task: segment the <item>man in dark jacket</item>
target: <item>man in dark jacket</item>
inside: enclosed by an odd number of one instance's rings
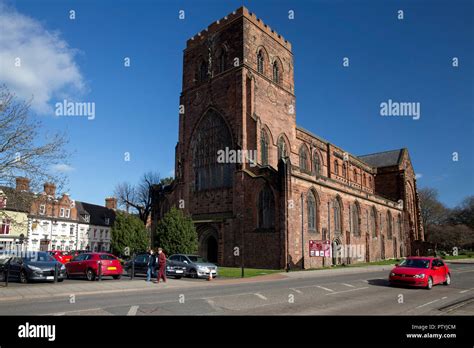
[[[148,265],[147,274],[147,282],[149,282],[150,281],[152,276],[154,276],[155,272],[156,264],[156,257],[152,249],[150,249],[148,253],[148,260],[147,267]]]
[[[164,282],[166,282],[166,256],[164,252],[163,253],[162,248],[158,248],[158,264],[159,264],[158,268],[158,272],[157,283],[161,282],[160,281],[160,279],[163,279]]]

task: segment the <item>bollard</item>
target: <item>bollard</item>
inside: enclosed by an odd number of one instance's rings
[[[58,281],[58,264],[56,261],[54,268],[54,283],[57,283]]]
[[[98,264],[98,281],[101,281],[102,279],[102,261],[99,261]]]

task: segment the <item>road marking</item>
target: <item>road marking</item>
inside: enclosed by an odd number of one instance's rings
[[[443,300],[447,298],[447,296],[445,296],[441,298]]]
[[[353,288],[356,287],[350,284],[344,283],[340,283],[343,285],[349,287]]]
[[[460,293],[465,293],[473,289],[474,288],[469,288],[471,289],[466,289],[459,292]]]
[[[259,293],[255,293],[253,294],[260,298],[264,300],[267,300],[267,298],[261,294]]]
[[[428,305],[439,301],[441,299],[437,299],[432,301],[431,301],[422,305],[415,307],[417,308],[421,308]]]
[[[222,308],[218,307],[213,300],[209,299],[206,300],[206,301],[214,310],[218,311],[222,311]]]
[[[368,280],[361,280],[361,282],[368,283],[369,283]]]
[[[140,306],[131,306],[131,307],[127,314],[129,316],[135,316],[139,307]]]
[[[317,287],[324,290],[331,292],[334,292],[334,290],[324,287],[320,286],[315,286]]]
[[[333,292],[325,295],[332,295],[337,294],[350,292],[366,289],[370,288],[368,287],[360,287],[362,288],[358,288],[347,290],[337,292]]]
[[[62,313],[56,313],[52,315],[54,316],[63,316],[67,313],[63,312],[60,312]]]
[[[289,289],[300,294],[304,293],[300,290],[293,288],[291,288]]]

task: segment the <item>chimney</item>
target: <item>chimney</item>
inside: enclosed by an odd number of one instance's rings
[[[17,177],[16,180],[16,191],[29,191],[30,180],[28,178],[22,177]]]
[[[44,186],[44,191],[48,196],[52,196],[55,197],[56,191],[56,185],[55,185],[52,183],[45,183]]]
[[[113,197],[109,197],[105,198],[105,207],[109,209],[116,210],[117,208],[117,198]]]

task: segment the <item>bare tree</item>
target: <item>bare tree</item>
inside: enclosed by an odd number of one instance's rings
[[[117,198],[119,206],[126,209],[129,213],[131,208],[137,214],[144,224],[146,224],[150,215],[152,207],[152,199],[150,191],[153,185],[159,184],[162,180],[157,172],[146,172],[141,178],[138,184],[135,186],[127,182],[121,183],[116,186],[114,194]]]
[[[449,213],[449,209],[444,206],[438,199],[438,193],[436,189],[432,188],[424,188],[419,190],[419,194],[421,213],[424,226],[424,230],[427,235],[432,225],[440,225],[446,222]]]

